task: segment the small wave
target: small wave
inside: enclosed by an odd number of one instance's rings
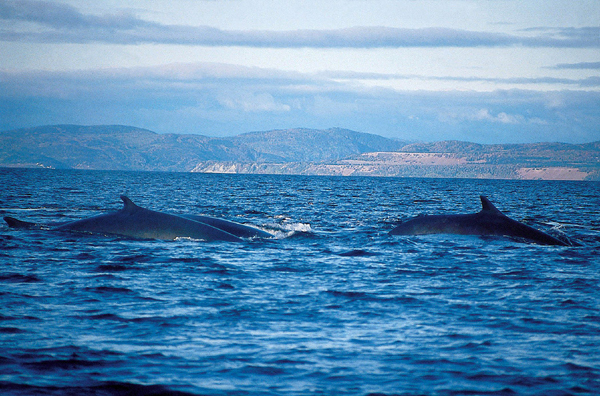
[[[475,350],[484,348],[485,347],[489,347],[493,345],[491,341],[487,340],[489,341],[475,342],[469,342],[461,346],[460,347],[460,348],[467,349],[471,349]]]
[[[97,315],[93,315],[86,317],[86,318],[94,320],[109,320],[113,321],[126,322],[127,320],[117,315],[113,314],[99,314]]]
[[[169,257],[168,260],[168,262],[177,263],[197,263],[201,261],[201,259],[194,257]]]
[[[368,298],[368,294],[363,292],[344,291],[328,290],[325,292],[335,297],[342,297],[350,299],[363,299]]]
[[[563,367],[567,369],[568,371],[583,372],[588,373],[593,376],[600,379],[600,375],[598,375],[594,373],[594,369],[591,367],[581,365],[570,362],[568,362],[564,364],[563,363]]]
[[[202,272],[208,274],[226,275],[230,274],[232,268],[219,263],[215,262],[211,259],[200,258],[196,260],[197,262],[197,269]]]
[[[266,213],[261,211],[255,210],[246,210],[245,209],[244,214],[261,215],[266,215]]]
[[[119,258],[119,262],[130,263],[147,262],[151,260],[152,257],[144,254],[138,254],[136,255],[130,255]]]
[[[36,276],[34,275],[25,275],[17,273],[6,273],[4,274],[0,274],[0,281],[2,281],[14,283],[30,283],[41,282],[42,280]]]
[[[130,270],[134,269],[138,269],[137,267],[129,266],[114,264],[104,264],[97,267],[96,268],[96,272],[118,272]]]
[[[97,258],[93,255],[87,252],[83,252],[78,254],[74,257],[74,259],[83,261],[86,260],[93,260]]]
[[[340,253],[337,255],[344,257],[361,257],[376,256],[380,254],[376,253],[375,253],[360,249],[357,249],[346,252]]]
[[[39,207],[35,208],[0,208],[0,211],[4,211],[11,212],[11,211],[18,212],[26,212],[41,211],[56,212],[64,210],[63,208],[56,208],[42,207]]]
[[[267,365],[247,365],[241,369],[241,372],[247,374],[253,374],[273,376],[283,375],[286,373],[285,370],[279,367]]]
[[[270,271],[277,272],[282,272],[299,273],[310,272],[314,270],[312,268],[302,267],[295,267],[288,265],[278,265],[269,269]]]
[[[143,385],[113,381],[96,383],[86,386],[39,386],[27,384],[12,383],[5,381],[0,381],[0,390],[2,394],[8,396],[17,395],[21,396],[26,395],[37,395],[60,396],[67,395],[90,396],[102,395],[111,396],[136,395],[137,396],[154,396],[158,395],[165,396],[194,396],[195,394],[174,390],[162,385]]]
[[[166,325],[169,321],[174,320],[179,318],[177,317],[149,316],[141,317],[125,318],[115,314],[109,313],[105,313],[101,314],[85,316],[79,316],[75,318],[84,319],[110,321],[128,323],[148,323],[162,325]]]
[[[304,360],[293,360],[285,358],[281,359],[279,359],[267,362],[269,364],[281,365],[283,364],[296,365],[300,365],[309,364],[309,362]]]
[[[315,235],[314,231],[310,225],[311,224],[297,223],[285,227],[279,231],[275,232],[276,239],[281,239],[293,237],[312,237]]]
[[[133,291],[127,288],[114,287],[104,286],[100,286],[98,287],[88,287],[84,289],[86,290],[104,294],[107,293],[115,293],[126,294],[133,293]]]
[[[434,204],[440,203],[440,200],[438,199],[413,199],[413,203],[436,203]]]
[[[179,242],[207,242],[207,240],[205,239],[201,239],[189,237],[177,237],[173,240]]]
[[[19,328],[13,327],[0,327],[0,334],[18,334],[25,333],[28,331]]]
[[[87,360],[74,357],[67,359],[54,359],[23,363],[23,365],[37,371],[45,371],[68,370],[75,370],[83,368],[98,367],[104,367],[114,365],[114,362],[112,362],[101,360]]]
[[[297,235],[308,235],[313,233],[313,230],[310,224],[306,223],[295,223],[283,224],[269,223],[264,226],[263,230],[274,234],[275,239],[283,239],[291,237]]]
[[[531,277],[531,271],[527,270],[523,270],[519,269],[520,270],[513,270],[495,273],[492,273],[491,276],[498,279],[507,279],[505,278],[518,280],[523,279],[530,279]]]

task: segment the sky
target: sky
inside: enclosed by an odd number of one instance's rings
[[[600,140],[600,0],[101,0],[86,2],[77,0],[0,0],[0,131],[51,124],[130,125],[162,133],[197,134],[212,136],[229,136],[252,131],[295,128],[343,128],[400,139],[422,141],[459,140],[483,143],[525,143],[547,141],[582,143]]]

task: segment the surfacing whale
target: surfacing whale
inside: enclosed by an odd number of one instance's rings
[[[189,238],[210,241],[224,241],[235,242],[242,241],[242,238],[261,237],[272,237],[272,235],[256,228],[237,223],[205,216],[181,216],[149,210],[138,206],[125,196],[121,196],[124,205],[121,210],[96,216],[89,218],[55,225],[47,228],[60,231],[72,231],[97,234],[114,235],[145,239],[173,240],[177,238]],[[3,217],[9,226],[15,228],[41,228],[44,226],[18,220],[11,217]]]
[[[423,215],[407,220],[390,231],[390,235],[409,235],[442,234],[479,235],[504,236],[517,238],[543,245],[551,245],[570,246],[569,244],[527,225],[511,219],[502,213],[484,196],[480,196],[482,207],[481,212],[470,214],[448,215]]]
[[[235,222],[207,216],[183,214],[179,216],[195,221],[197,221],[222,230],[241,238],[273,238],[274,235],[260,229]]]

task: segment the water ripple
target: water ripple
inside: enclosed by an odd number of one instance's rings
[[[79,171],[0,170],[2,214],[44,222],[65,221],[120,208],[119,195],[125,191],[143,205],[158,210],[215,215],[276,231],[279,239],[228,244],[185,241],[165,242],[35,230],[14,230],[0,225],[0,393],[8,395],[308,395],[536,395],[600,394],[600,260],[600,240],[596,236],[599,183],[529,182],[474,180],[393,179],[177,174]],[[582,246],[560,248],[542,247],[502,238],[440,235],[397,237],[387,235],[396,220],[421,213],[478,211],[477,197],[484,192],[514,218],[530,218],[541,226],[554,221],[563,225],[561,231],[582,241]],[[582,201],[578,210],[562,218],[567,195],[592,197]],[[544,198],[545,206],[522,205]]]

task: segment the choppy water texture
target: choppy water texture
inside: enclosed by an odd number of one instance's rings
[[[16,230],[0,225],[0,394],[139,395],[161,394],[228,395],[393,395],[600,395],[600,183],[221,175],[0,169],[0,214],[38,222],[67,221],[121,208],[119,195],[126,194],[140,205],[155,210],[216,216],[260,226],[277,234],[277,239],[236,243],[208,243],[186,240],[166,242],[33,230]],[[443,235],[396,237],[387,234],[399,220],[421,213],[468,213],[480,210],[478,195],[485,194],[506,215],[555,234],[562,232],[582,244],[575,247],[538,246],[500,238]]]

